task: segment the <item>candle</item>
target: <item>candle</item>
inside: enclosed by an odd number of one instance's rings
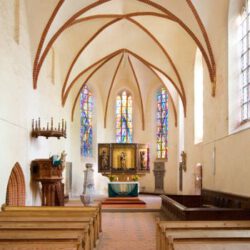
[[[53,130],[53,118],[51,118],[51,130]]]

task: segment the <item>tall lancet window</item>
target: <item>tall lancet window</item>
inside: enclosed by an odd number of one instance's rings
[[[198,48],[196,52],[194,71],[194,142],[195,144],[200,143],[203,141],[203,69],[202,56],[201,52]]]
[[[250,117],[250,16],[249,18],[250,12],[250,5],[249,7],[250,2],[246,0],[246,5],[242,13],[241,32],[241,85],[241,118],[242,122],[247,121]]]
[[[157,158],[160,159],[167,159],[168,155],[168,96],[167,92],[165,88],[161,88],[157,93]]]
[[[132,143],[132,128],[133,130],[132,123],[132,97],[125,91],[123,91],[122,94],[117,96],[116,99],[116,142],[119,143]]]
[[[85,157],[91,157],[92,155],[93,132],[92,123],[93,103],[93,99],[92,94],[87,87],[86,85],[82,90],[80,98],[81,119],[81,126],[80,130],[81,142],[81,155]]]

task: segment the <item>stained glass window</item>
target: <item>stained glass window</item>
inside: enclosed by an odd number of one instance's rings
[[[125,91],[123,91],[122,94],[117,96],[116,99],[116,142],[119,143],[132,143],[132,97]]]
[[[87,86],[85,86],[82,91],[80,97],[81,120],[80,137],[81,135],[81,155],[85,157],[91,157],[92,155],[92,143],[93,137],[92,120],[93,104],[93,100],[92,93],[88,90]]]
[[[250,2],[246,0],[246,6],[242,14],[241,33],[241,93],[242,91],[241,98],[241,120],[244,121],[250,119],[250,31],[250,16],[249,18],[250,12],[250,5],[249,7]]]
[[[161,88],[157,93],[157,158],[160,159],[167,159],[168,153],[168,96],[167,92],[165,88]]]

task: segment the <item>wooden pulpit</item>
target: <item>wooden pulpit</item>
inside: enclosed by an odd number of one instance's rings
[[[61,164],[57,165],[53,165],[53,161],[50,159],[37,159],[32,161],[31,166],[31,175],[33,180],[39,182],[41,182],[42,186],[42,206],[64,206],[64,185],[62,182],[63,177],[62,176],[63,168]]]

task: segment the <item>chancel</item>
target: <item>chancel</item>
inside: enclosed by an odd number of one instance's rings
[[[0,249],[80,249],[84,250],[131,249],[157,250],[206,249],[250,249],[250,159],[249,155],[250,141],[250,0],[100,0],[42,0],[0,0],[0,136],[1,140],[0,161],[0,202],[2,206],[0,214]]]

